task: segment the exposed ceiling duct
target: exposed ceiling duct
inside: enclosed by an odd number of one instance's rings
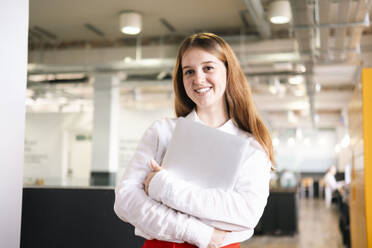
[[[347,0],[334,1],[326,0],[315,0],[311,2],[305,1],[291,0],[291,5],[293,12],[293,28],[298,45],[298,51],[301,57],[305,54],[310,54],[311,58],[306,64],[306,72],[307,70],[306,83],[307,92],[309,99],[309,105],[314,127],[316,123],[316,110],[314,104],[314,92],[313,65],[326,61],[349,61],[357,55],[362,32],[365,25],[369,25],[368,21],[368,15],[371,5],[371,0],[366,1],[362,0],[357,1]],[[330,42],[330,37],[334,41],[332,45]]]
[[[120,87],[128,89],[139,88],[144,92],[149,92],[160,85],[169,93],[171,88],[170,74],[174,65],[177,48],[183,38],[193,32],[207,31],[219,33],[233,48],[250,83],[259,107],[263,110],[263,114],[276,126],[286,119],[290,110],[300,122],[319,127],[323,116],[331,115],[333,125],[340,125],[339,110],[345,107],[356,77],[359,73],[356,69],[361,34],[368,22],[366,16],[372,1],[340,0],[291,0],[292,23],[278,25],[270,24],[267,11],[275,0],[266,0],[216,1],[215,7],[206,13],[207,2],[200,2],[200,9],[185,8],[194,4],[179,2],[181,13],[166,9],[160,13],[155,13],[150,7],[132,0],[127,1],[136,5],[141,13],[149,13],[153,15],[144,14],[144,31],[140,37],[118,36],[117,17],[100,19],[93,10],[98,9],[99,3],[91,3],[86,10],[90,19],[83,19],[78,15],[73,20],[64,14],[51,26],[44,12],[56,16],[60,13],[53,9],[53,4],[32,2],[30,10],[30,42],[28,75],[36,75],[82,73],[88,76],[89,80],[82,79],[83,83],[77,83],[79,79],[65,80],[57,79],[54,84],[46,83],[54,79],[49,79],[33,84],[31,89],[45,87],[58,93],[60,88],[77,98],[90,99],[93,83],[90,79],[97,73],[126,74]],[[52,30],[57,39],[52,38],[33,28],[37,26],[47,30]],[[92,23],[97,30],[103,33],[104,37],[86,26],[81,33],[84,23]],[[110,9],[118,9],[118,2],[111,1]],[[110,16],[111,10],[101,10],[100,15]],[[315,92],[315,84],[321,85],[321,92]],[[293,78],[302,78],[301,83],[295,84]],[[85,5],[89,0],[82,0],[78,5]],[[315,125],[317,113],[321,121]],[[170,0],[161,3],[169,7]],[[79,88],[85,93],[77,93]]]
[[[248,18],[252,24],[253,23],[255,25],[262,38],[267,39],[271,37],[271,31],[270,26],[266,19],[262,4],[260,0],[244,0],[245,5],[247,9],[248,14]]]

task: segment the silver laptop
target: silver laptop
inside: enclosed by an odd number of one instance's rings
[[[224,132],[184,118],[180,118],[177,123],[162,163],[163,168],[174,174],[179,178],[194,183],[200,187],[209,188],[213,188],[232,189],[237,179],[239,169],[243,161],[242,160],[249,144],[246,139]]]

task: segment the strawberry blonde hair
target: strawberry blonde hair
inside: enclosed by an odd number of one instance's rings
[[[274,164],[274,157],[271,137],[267,128],[257,112],[249,85],[246,78],[234,53],[229,45],[220,37],[211,33],[198,33],[187,37],[182,43],[179,49],[173,74],[173,82],[175,94],[175,110],[177,117],[185,117],[196,107],[195,103],[187,96],[183,83],[182,58],[185,52],[191,48],[200,48],[214,55],[225,64],[227,71],[227,78],[225,94],[225,99],[229,116],[236,123],[239,128],[252,134],[255,139],[259,142],[267,154],[272,163]]]

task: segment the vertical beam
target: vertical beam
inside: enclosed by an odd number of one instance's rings
[[[362,76],[362,104],[363,112],[364,150],[364,172],[365,194],[365,207],[366,225],[367,247],[372,247],[372,69],[363,69]]]
[[[91,177],[93,185],[115,185],[116,172],[118,167],[119,147],[119,118],[120,114],[119,97],[119,80],[116,75],[104,74],[95,74],[94,91],[94,115],[93,119],[92,152],[92,170]]]
[[[22,202],[22,191],[23,179],[22,174],[23,168],[25,116],[25,106],[26,86],[27,64],[28,18],[29,13],[28,8],[29,4],[27,0],[15,0],[11,1],[0,1],[0,28],[2,35],[0,41],[0,73],[1,77],[0,90],[0,113],[2,117],[2,121],[0,121],[0,159],[1,163],[0,168],[0,173],[1,177],[0,184],[0,247],[13,248],[20,247],[20,234]]]

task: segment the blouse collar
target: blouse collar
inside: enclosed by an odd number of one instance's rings
[[[236,127],[231,119],[230,119],[224,123],[224,124],[217,128],[219,130],[224,131],[230,133],[234,133],[235,130],[236,132]],[[194,109],[185,117],[188,119],[195,121],[204,125],[207,125],[201,121],[197,114],[195,109]]]

